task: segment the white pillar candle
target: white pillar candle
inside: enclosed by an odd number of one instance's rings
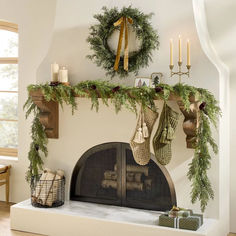
[[[63,68],[59,70],[59,81],[62,83],[68,83],[68,69],[67,71],[66,67],[61,67]]]
[[[56,63],[51,64],[51,81],[53,82],[57,82],[58,80],[59,65],[55,62]]]

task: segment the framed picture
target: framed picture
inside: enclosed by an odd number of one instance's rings
[[[135,87],[140,87],[138,88],[143,87],[151,87],[151,79],[147,77],[137,77],[135,80]]]
[[[161,83],[163,83],[163,74],[160,72],[155,72],[151,74],[151,86],[154,87]]]

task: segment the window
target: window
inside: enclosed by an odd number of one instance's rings
[[[17,113],[18,101],[18,29],[17,25],[9,22],[0,21],[0,156],[17,156],[18,138],[18,117]]]

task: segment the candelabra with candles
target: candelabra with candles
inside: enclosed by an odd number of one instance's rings
[[[170,43],[170,63],[169,67],[171,72],[170,74],[171,78],[172,76],[177,75],[179,76],[179,83],[181,83],[181,79],[183,75],[187,75],[189,79],[190,75],[190,71],[191,67],[190,60],[190,43],[188,39],[187,42],[187,63],[186,68],[187,66],[187,71],[185,72],[182,71],[182,57],[181,38],[179,35],[179,45],[178,43],[179,49],[179,54],[178,67],[178,71],[176,72],[173,71],[174,66],[173,61],[173,41],[171,38]]]

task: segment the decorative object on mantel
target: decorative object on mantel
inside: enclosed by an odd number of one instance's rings
[[[31,180],[31,202],[33,206],[38,207],[42,207],[46,208],[51,207],[56,207],[60,206],[64,204],[65,186],[65,182],[64,171],[62,170],[57,170],[56,172],[52,171],[48,168],[45,168],[40,176],[33,176]]]
[[[171,143],[174,138],[174,134],[176,130],[179,118],[179,114],[176,112],[164,102],[164,104],[160,119],[158,128],[153,138],[153,147],[156,158],[159,163],[163,165],[167,165],[170,161],[172,156],[171,147]]]
[[[142,87],[151,87],[151,79],[147,77],[136,77],[135,80],[135,84],[134,86],[139,88]]]
[[[160,72],[153,72],[150,77],[151,77],[152,87],[154,88],[158,86],[160,84],[164,83],[163,78],[163,74]]]
[[[173,41],[174,40],[170,39],[170,63],[169,67],[171,71],[171,77],[175,75],[178,75],[179,77],[179,83],[181,83],[181,76],[184,75],[190,76],[190,70],[191,66],[190,61],[190,43],[188,38],[187,43],[187,63],[186,68],[187,66],[187,72],[183,72],[182,69],[182,50],[181,41],[181,37],[179,34],[179,41],[178,46],[179,44],[179,50],[178,65],[179,69],[178,72],[173,72],[174,65],[173,62]]]
[[[60,69],[59,63],[58,65],[55,61],[55,63],[51,64],[51,80],[50,85],[53,86],[58,86],[60,84],[69,85],[68,76],[68,69],[64,66],[63,65]]]
[[[197,214],[193,213],[193,211],[189,209],[179,208],[174,206],[171,210],[166,212],[166,213],[159,216],[159,225],[162,226],[174,228],[176,228],[188,230],[197,231],[199,227],[203,224],[203,215],[201,214]]]
[[[211,146],[215,154],[218,153],[218,148],[212,136],[211,127],[212,123],[216,128],[218,119],[221,112],[217,101],[214,97],[208,90],[179,83],[173,86],[162,84],[155,88],[142,87],[142,88],[127,87],[113,84],[103,81],[83,81],[74,86],[65,86],[61,84],[57,86],[50,86],[49,84],[33,85],[28,86],[29,96],[24,106],[26,110],[26,118],[33,112],[34,116],[31,132],[32,141],[28,157],[30,163],[27,180],[32,176],[38,175],[43,163],[42,154],[47,155],[47,137],[58,138],[58,103],[62,106],[64,102],[72,106],[72,113],[78,107],[74,97],[86,97],[91,99],[92,108],[99,109],[99,99],[108,106],[108,99],[114,105],[116,112],[120,111],[123,106],[133,112],[137,111],[136,105],[141,103],[143,107],[148,107],[155,109],[154,101],[160,99],[165,101],[172,100],[177,102],[181,111],[185,117],[183,128],[187,136],[187,147],[195,149],[194,156],[189,168],[188,175],[189,180],[192,181],[192,189],[191,196],[193,204],[199,199],[201,206],[201,210],[204,211],[210,198],[214,199],[214,193],[210,182],[207,175],[207,171],[210,167],[211,163],[211,156],[209,150],[209,146]]]
[[[59,82],[66,85],[69,85],[68,78],[68,71],[64,65],[59,71]]]
[[[59,70],[59,66],[55,61],[52,65],[51,63],[51,82],[56,83],[54,82],[58,82],[58,76]]]
[[[88,56],[88,58],[94,61],[99,66],[106,70],[108,75],[112,77],[118,75],[121,77],[126,77],[130,72],[134,72],[137,75],[140,68],[147,67],[151,60],[152,52],[153,50],[158,49],[159,45],[158,36],[156,32],[152,27],[149,21],[153,14],[146,15],[138,9],[130,6],[128,8],[124,7],[120,11],[116,8],[109,9],[105,7],[102,8],[104,14],[98,14],[93,17],[99,21],[99,23],[90,27],[90,34],[87,40],[90,44],[90,48],[93,50],[93,54]],[[136,38],[141,41],[141,48],[129,53],[129,44],[133,42],[128,42],[128,29],[134,30],[136,34]],[[108,44],[108,40],[115,30],[120,29],[120,35],[116,53],[112,51]],[[123,38],[123,32],[125,29],[125,41],[124,56],[121,58],[121,49]]]
[[[146,165],[149,161],[151,156],[150,149],[150,140],[153,127],[159,114],[155,111],[152,110],[148,107],[143,108],[141,105],[140,113],[138,119],[137,125],[133,136],[130,142],[130,145],[133,153],[134,159],[138,165]]]

